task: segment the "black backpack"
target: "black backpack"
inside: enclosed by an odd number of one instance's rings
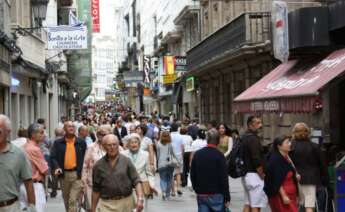
[[[234,140],[233,147],[231,152],[227,158],[228,175],[233,178],[237,178],[245,176],[247,172],[245,164],[245,148],[241,138],[237,138],[239,139]]]

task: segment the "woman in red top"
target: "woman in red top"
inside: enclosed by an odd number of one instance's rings
[[[269,199],[269,202],[272,212],[298,212],[297,201],[298,188],[297,185],[297,175],[293,165],[289,158],[288,154],[291,150],[291,144],[289,136],[282,136],[275,139],[273,145],[273,151],[268,157],[266,165],[266,170],[265,183],[264,190],[267,195]]]

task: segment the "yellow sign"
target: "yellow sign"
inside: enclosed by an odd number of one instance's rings
[[[170,84],[174,83],[175,79],[176,81],[177,75],[175,74],[170,74],[168,75],[163,75],[163,84]]]
[[[164,74],[169,75],[173,75],[175,72],[175,67],[174,56],[165,56],[164,59]]]

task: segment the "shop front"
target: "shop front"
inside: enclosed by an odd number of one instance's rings
[[[282,64],[277,67],[234,99],[233,112],[238,117],[236,124],[238,128],[244,128],[246,117],[251,114],[257,114],[262,116],[264,125],[263,133],[264,145],[271,143],[274,137],[283,134],[290,134],[291,130],[295,123],[304,122],[308,124],[312,129],[312,140],[317,143],[334,143],[344,145],[345,133],[345,101],[343,97],[345,90],[345,49],[340,49],[324,57],[312,57],[311,59],[305,58],[296,60],[292,60]]]

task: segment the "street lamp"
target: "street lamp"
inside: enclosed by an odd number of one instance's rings
[[[47,6],[49,2],[49,0],[31,0],[31,2],[32,10],[35,22],[35,24],[36,22],[38,27],[42,27],[42,21],[46,18],[47,10]]]

